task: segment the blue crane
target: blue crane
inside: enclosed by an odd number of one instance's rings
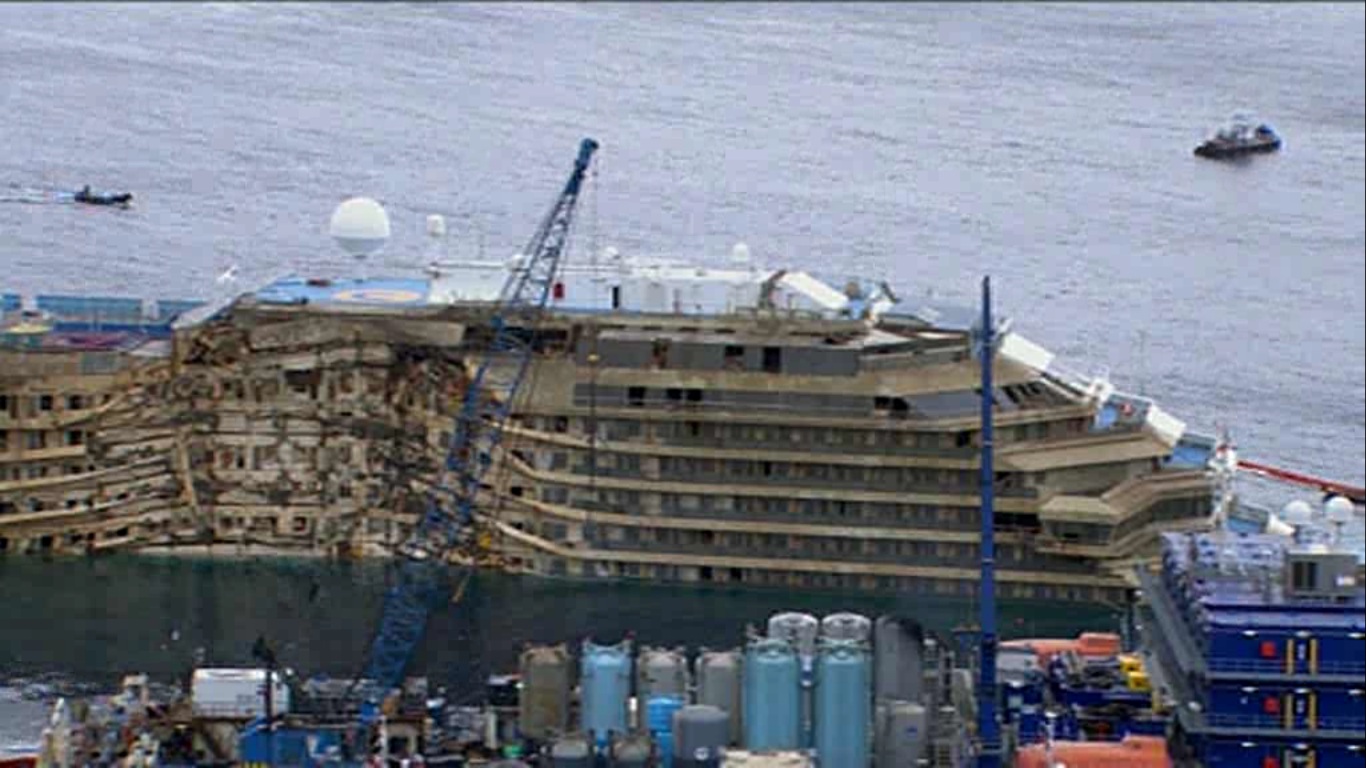
[[[492,340],[472,379],[467,383],[461,407],[454,421],[444,464],[429,494],[425,512],[408,540],[403,544],[396,582],[387,594],[378,631],[370,648],[363,676],[383,696],[399,684],[424,633],[432,607],[446,602],[446,556],[468,541],[481,479],[490,466],[514,399],[527,376],[532,359],[534,331],[547,304],[567,242],[577,201],[592,157],[599,145],[592,138],[583,139],[568,181],[520,256],[502,289],[490,319]],[[362,707],[362,721],[371,723],[376,715],[373,700]],[[496,362],[499,368],[499,382],[489,372]]]
[[[997,649],[994,523],[994,414],[993,363],[996,341],[991,309],[990,277],[982,279],[982,302],[978,346],[980,366],[981,460],[980,476],[981,498],[980,588],[979,678],[977,687],[979,752],[976,763],[977,768],[998,768],[1002,765],[1000,731],[996,710],[997,693]]]

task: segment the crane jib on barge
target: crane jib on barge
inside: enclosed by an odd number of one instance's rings
[[[382,617],[361,678],[374,687],[362,705],[362,722],[372,723],[378,715],[376,698],[382,698],[400,682],[422,638],[432,608],[447,603],[448,585],[445,569],[448,556],[468,541],[481,479],[490,465],[513,401],[527,376],[531,360],[533,339],[552,290],[568,238],[581,188],[598,143],[590,138],[583,139],[568,181],[524,250],[521,263],[510,274],[500,294],[491,322],[495,337],[466,388],[452,431],[442,475],[429,494],[426,511],[409,539],[399,549],[398,578],[386,596]],[[494,359],[511,366],[510,375],[498,383],[488,374]]]
[[[1269,479],[1319,490],[1328,495],[1341,495],[1358,505],[1366,504],[1366,488],[1328,480],[1305,474],[1239,458],[1237,462],[1238,469]]]

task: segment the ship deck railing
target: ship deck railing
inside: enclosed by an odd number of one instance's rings
[[[1285,661],[1282,659],[1270,660],[1239,658],[1216,657],[1207,659],[1207,667],[1210,672],[1243,672],[1282,675],[1285,669]],[[1317,666],[1317,675],[1339,675],[1360,677],[1366,673],[1366,663],[1354,661],[1320,661]],[[1307,677],[1306,673],[1299,673],[1295,677]]]
[[[1235,714],[1229,713],[1205,713],[1205,723],[1211,727],[1247,729],[1265,729],[1281,731],[1312,731],[1359,732],[1366,731],[1366,718],[1340,717],[1318,717],[1312,727],[1285,728],[1285,714],[1265,715]]]

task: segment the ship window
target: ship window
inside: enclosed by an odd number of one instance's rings
[[[681,402],[683,398],[683,391],[678,388],[668,388],[666,391],[666,400],[670,402]]]
[[[80,410],[84,408],[84,401],[82,396],[78,394],[68,395],[67,402],[67,410]]]
[[[78,446],[82,444],[84,436],[83,432],[79,430],[69,430],[66,434],[67,446]]]
[[[1301,562],[1292,563],[1292,587],[1297,590],[1313,590],[1318,582],[1317,576],[1318,564],[1314,562]]]
[[[40,395],[38,399],[40,411],[49,411],[53,410],[54,401],[52,395],[48,394]]]
[[[724,350],[724,365],[727,370],[744,370],[744,350],[743,346],[733,345],[727,345]]]
[[[965,431],[956,433],[955,438],[955,445],[958,447],[967,447],[971,445],[971,433]]]
[[[646,387],[628,387],[628,405],[635,407],[643,407],[645,403],[646,391]]]
[[[8,437],[8,430],[0,430],[0,452],[5,452],[9,450]]]
[[[667,368],[669,345],[668,339],[658,339],[654,341],[652,351],[652,361],[654,366],[659,369]]]
[[[0,394],[0,413],[8,413],[11,407],[9,395],[5,394]]]
[[[781,372],[782,362],[782,349],[779,347],[764,347],[763,352],[763,371],[770,373],[777,373]]]
[[[27,448],[33,450],[42,449],[46,447],[46,434],[40,431],[28,432],[27,439]]]
[[[686,400],[691,403],[700,403],[703,399],[703,393],[701,389],[694,388],[686,390]]]

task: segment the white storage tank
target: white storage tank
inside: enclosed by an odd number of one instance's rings
[[[923,705],[906,701],[888,700],[877,704],[875,739],[876,766],[916,766],[925,753],[929,735],[927,711]]]
[[[727,751],[723,755],[722,768],[812,768],[813,764],[810,757],[806,753],[799,751],[786,751],[752,752],[741,750]]]
[[[195,670],[192,682],[192,702],[195,714],[200,717],[217,718],[252,718],[264,714],[265,704],[264,698],[266,670],[257,668],[203,668]],[[277,671],[273,680],[272,706],[276,715],[289,712],[289,690]]]

